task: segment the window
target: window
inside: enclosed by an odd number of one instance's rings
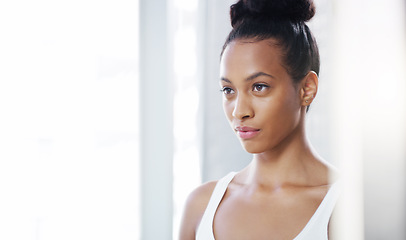
[[[98,1],[92,0],[70,1],[40,1],[10,1],[2,4],[0,15],[2,37],[0,41],[0,124],[0,239],[36,239],[40,240],[69,239],[121,239],[139,239],[138,134],[138,2],[133,0]]]

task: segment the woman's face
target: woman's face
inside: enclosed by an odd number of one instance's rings
[[[270,40],[257,41],[241,40],[237,40],[230,43],[226,48],[222,56],[220,70],[220,82],[223,93],[223,105],[225,113],[231,126],[234,130],[239,138],[244,148],[251,153],[261,153],[275,149],[288,138],[295,135],[301,124],[301,115],[303,111],[301,103],[300,88],[295,86],[291,78],[281,63],[281,50]]]

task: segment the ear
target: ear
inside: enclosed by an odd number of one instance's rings
[[[311,104],[315,97],[317,93],[318,87],[318,78],[317,74],[313,71],[311,71],[305,76],[306,77],[302,80],[300,93],[301,95],[302,106],[308,106]]]

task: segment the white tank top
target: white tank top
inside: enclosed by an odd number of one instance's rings
[[[302,230],[293,240],[328,240],[328,226],[331,215],[339,195],[339,182],[335,182],[330,188],[326,195],[317,209],[314,214]],[[213,230],[213,222],[216,211],[224,195],[229,184],[236,174],[236,172],[232,172],[227,175],[218,181],[199,225],[196,235],[196,240],[215,240]]]

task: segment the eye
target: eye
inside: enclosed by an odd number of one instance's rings
[[[269,86],[265,84],[254,84],[253,87],[252,91],[259,92],[260,92],[268,88],[269,88]]]
[[[224,87],[219,91],[223,92],[224,95],[229,95],[234,93],[234,90],[232,88],[228,87]]]

